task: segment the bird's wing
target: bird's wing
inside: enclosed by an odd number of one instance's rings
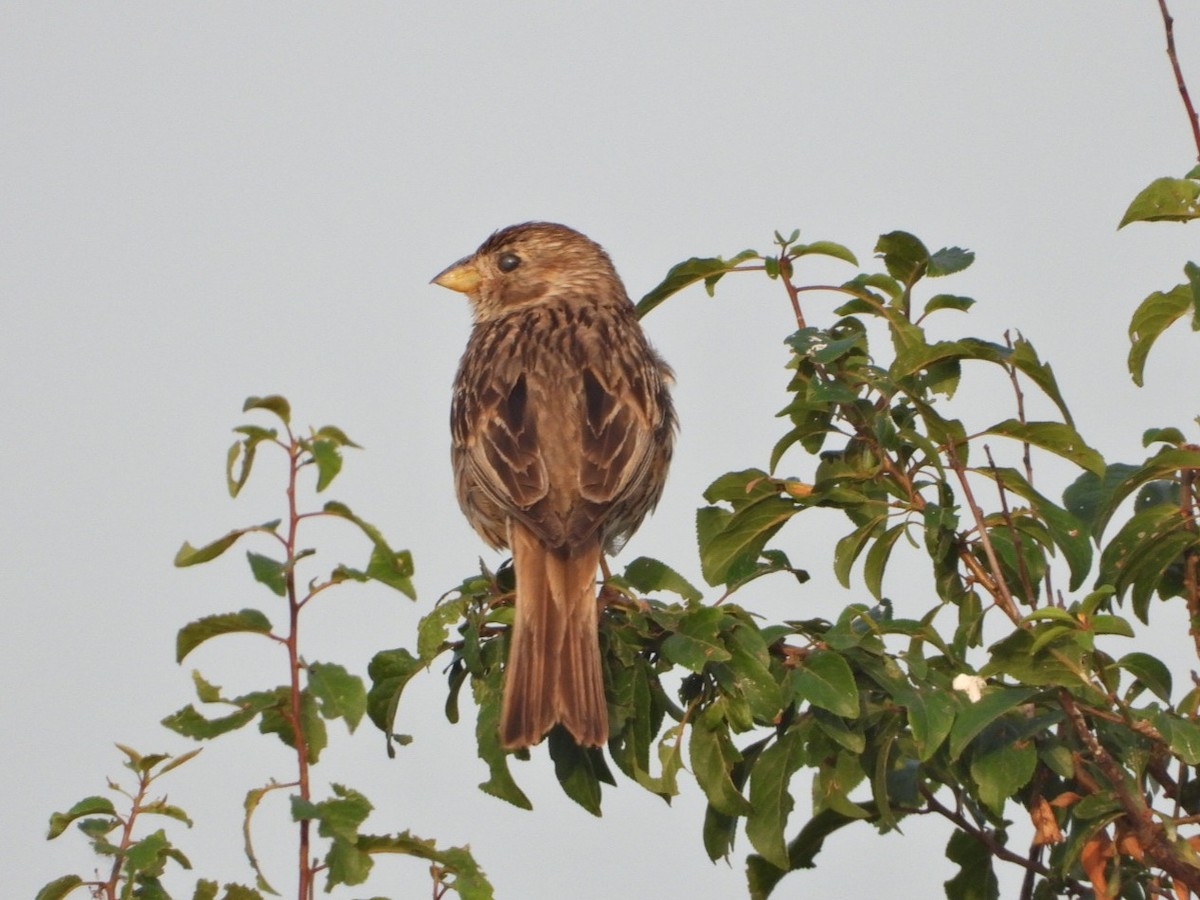
[[[504,514],[519,519],[549,546],[582,546],[604,530],[614,506],[621,505],[629,492],[636,492],[653,467],[656,424],[662,413],[656,406],[662,380],[654,361],[637,352],[645,343],[624,333],[624,321],[609,322],[602,339],[597,331],[576,332],[567,340],[547,339],[541,342],[536,365],[521,365],[519,353],[493,353],[486,374],[470,372],[464,380],[471,393],[456,399],[453,430],[473,487]]]
[[[473,417],[473,422],[456,423],[455,430],[462,435],[467,464],[475,476],[472,480],[496,504],[512,513],[531,507],[546,496],[549,489],[549,479],[539,446],[537,418],[529,406],[527,377],[519,372],[514,379],[493,378],[483,384],[470,403],[459,404],[458,410],[461,415]]]

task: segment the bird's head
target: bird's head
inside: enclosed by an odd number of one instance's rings
[[[531,222],[508,227],[494,233],[471,255],[456,262],[432,279],[432,283],[466,294],[471,302],[476,322],[487,321],[517,308],[537,303],[548,296],[581,302],[610,302],[614,296],[613,284],[617,286],[615,300],[629,302],[607,253],[597,244],[579,232],[559,224]]]

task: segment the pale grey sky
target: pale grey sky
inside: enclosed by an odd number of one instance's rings
[[[635,299],[684,257],[768,248],[774,228],[847,243],[866,263],[877,234],[899,228],[978,252],[977,265],[944,287],[980,301],[962,327],[985,338],[1019,328],[1053,364],[1085,437],[1112,458],[1138,459],[1143,428],[1192,420],[1196,339],[1180,326],[1152,354],[1143,391],[1125,373],[1128,316],[1145,293],[1177,284],[1196,237],[1175,225],[1115,227],[1130,198],[1155,176],[1184,174],[1196,155],[1165,56],[1155,2],[701,2],[53,4],[10,0],[0,7],[0,395],[6,514],[0,519],[5,798],[0,830],[11,896],[27,897],[50,878],[94,865],[80,836],[44,842],[46,818],[120,774],[116,740],[153,752],[190,748],[156,722],[191,699],[190,667],[236,692],[278,683],[284,662],[247,638],[212,641],[179,668],[172,662],[175,630],[197,616],[255,605],[278,617],[273,596],[249,580],[241,551],[196,570],[173,569],[176,548],[279,515],[281,466],[268,457],[239,501],[225,496],[222,465],[244,396],[280,391],[292,400],[299,424],[337,424],[363,445],[330,491],[416,556],[419,603],[358,585],[324,596],[309,612],[307,658],[341,661],[362,674],[373,651],[414,642],[415,619],[474,566],[484,549],[455,508],[447,459],[449,384],[469,327],[465,302],[426,282],[500,226],[532,218],[565,221],[607,246]],[[688,776],[672,809],[628,782],[606,793],[604,817],[596,821],[560,794],[544,749],[513,769],[537,807],[526,814],[480,793],[471,708],[457,727],[443,721],[444,679],[434,672],[415,682],[400,721],[418,740],[390,762],[372,725],[347,739],[338,724],[315,778],[356,786],[377,804],[367,827],[470,844],[503,898],[741,897],[743,838],[731,867],[709,864],[701,847],[702,795]],[[665,558],[699,582],[692,523],[702,488],[724,470],[764,464],[781,427],[789,310],[776,285],[752,278],[723,281],[715,301],[695,289],[654,312],[645,326],[677,373],[682,434],[665,500],[625,554]],[[246,882],[238,815],[245,790],[290,770],[281,744],[243,734],[217,741],[166,786],[199,824],[177,838],[201,874]],[[788,876],[775,896],[937,896],[951,870],[940,824],[907,819],[905,838],[850,827],[830,840],[816,870]],[[816,577],[801,593],[760,593],[770,615],[821,615],[866,592],[837,590],[827,570],[835,521],[798,518],[778,542]],[[282,797],[259,811],[259,850],[278,886],[288,885],[292,837]],[[428,895],[421,863],[384,860],[371,890],[394,897]],[[1180,56],[1200,92],[1200,11],[1175,0]],[[355,535],[331,527],[312,539],[353,565],[366,553]],[[964,409],[992,402],[1001,383],[963,388]],[[803,477],[812,463],[796,455],[784,467]],[[802,780],[792,834],[808,805]],[[905,584],[889,579],[887,589],[902,605]],[[813,279],[849,272],[814,265]]]

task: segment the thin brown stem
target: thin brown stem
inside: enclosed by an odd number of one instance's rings
[[[789,296],[798,328],[806,328],[806,322],[799,302],[798,289],[792,282],[792,276],[793,272],[791,260],[785,249],[779,256],[779,264],[781,279]]]
[[[1018,865],[1044,877],[1048,877],[1052,874],[1050,869],[1039,862],[1020,855],[1001,843],[990,830],[978,827],[958,812],[940,803],[927,785],[920,785],[919,790],[929,810],[943,817],[984,846],[995,857]],[[1083,884],[1067,878],[1066,883],[1077,893],[1081,893],[1085,890]]]
[[[1197,151],[1197,159],[1200,159],[1200,120],[1190,97],[1178,58],[1175,46],[1173,30],[1174,20],[1170,14],[1165,0],[1157,0],[1164,25],[1168,55],[1175,78],[1177,87],[1188,117]]]
[[[299,616],[303,605],[297,594],[294,567],[289,565],[284,579],[289,608],[289,629],[285,643],[287,650],[290,675],[290,714],[298,771],[297,786],[302,800],[310,801],[308,750],[302,711],[302,695],[301,672],[303,667],[298,648]],[[298,526],[300,520],[296,502],[296,483],[301,447],[294,438],[289,445],[289,477],[287,489],[288,513],[288,529],[286,541],[287,557],[289,562],[295,558]],[[310,856],[310,820],[304,817],[299,823],[298,860],[298,900],[309,900],[313,895],[313,871]]]
[[[1007,502],[1007,491],[993,459],[989,446],[985,444],[984,451],[997,486],[1002,515],[1010,533],[1017,562],[1019,575],[1026,602],[1032,606],[1034,602],[1035,594],[1032,582],[1023,553],[1023,544],[1019,531],[1016,526]]]
[[[1027,424],[1024,395],[1020,383],[1016,366],[1009,365],[1005,367],[1008,373],[1013,390],[1016,404],[1017,419],[1023,424]],[[1022,445],[1022,461],[1026,480],[1030,485],[1034,485],[1034,474],[1031,453],[1031,444],[1026,440]],[[1043,578],[1047,605],[1053,605],[1055,595],[1052,577],[1052,568],[1047,565]],[[1004,336],[1006,345],[1011,352],[1015,348],[1010,333],[1005,331]]]
[[[121,851],[127,850],[133,842],[132,837],[134,825],[143,805],[152,777],[146,772],[138,772],[138,788],[135,794],[131,796],[131,804],[129,814],[122,820],[122,832],[118,846]],[[122,867],[125,857],[123,853],[116,856],[108,880],[99,885],[103,895],[111,900],[116,900],[118,895],[117,888]]]
[[[952,443],[945,446],[948,460],[958,479],[963,490],[965,498],[975,520],[980,540],[991,571],[992,592],[998,606],[1015,623],[1020,623],[1021,616],[1006,582],[994,548],[991,542],[986,528],[982,511],[975,499],[967,478],[965,469]]]

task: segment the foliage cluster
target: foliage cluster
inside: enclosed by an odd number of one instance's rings
[[[1025,868],[1024,896],[1076,895],[1139,897],[1200,890],[1195,765],[1200,762],[1199,688],[1178,692],[1164,663],[1132,639],[1153,614],[1152,600],[1183,598],[1194,621],[1200,610],[1200,543],[1195,482],[1200,450],[1170,425],[1146,432],[1147,459],[1131,464],[1106,461],[1077,431],[1052,369],[1025,338],[930,340],[927,320],[965,313],[975,301],[925,286],[969,267],[974,255],[954,246],[931,252],[912,234],[894,230],[874,246],[883,271],[861,271],[838,285],[804,284],[796,277],[806,258],[821,254],[857,267],[856,255],[840,244],[777,234],[772,252],[687,260],[639,303],[643,314],[691,284],[702,282],[710,294],[727,273],[761,272],[784,288],[799,326],[789,337],[787,427],[761,467],[726,473],[709,485],[696,518],[701,571],[712,592],[708,598],[664,562],[642,557],[605,582],[602,633],[611,736],[606,752],[581,749],[554,731],[548,749],[565,794],[596,815],[614,770],[667,800],[679,791],[679,771],[688,768],[709,801],[702,841],[714,861],[730,855],[741,828],[752,849],[746,865],[750,896],[764,898],[790,870],[812,866],[826,836],[857,821],[892,831],[909,815],[939,815],[953,827],[945,853],[961,870],[945,886],[950,899],[997,896],[996,860]],[[475,736],[489,775],[480,788],[520,807],[529,805],[495,736],[513,588],[509,570],[468,577],[421,621],[416,649],[381,651],[372,662],[368,714],[393,737],[401,692],[414,675],[447,656],[449,719],[458,720],[458,695],[467,683],[479,708]],[[768,625],[733,597],[746,583],[775,574],[774,590],[802,611],[804,574],[789,558],[802,534],[787,523],[815,509],[840,511],[849,530],[837,543],[832,565],[839,582],[850,587],[857,566],[871,603],[849,603],[835,621],[799,617]],[[1185,284],[1149,296],[1132,316],[1129,370],[1139,382],[1149,347],[1173,320],[1200,309],[1200,270],[1188,263]],[[999,368],[1012,385],[1010,412],[974,431],[953,414],[952,396],[977,364]],[[1199,173],[1154,182],[1132,204],[1124,222],[1195,217]],[[932,588],[925,598],[910,588],[896,604],[883,590],[888,565],[901,545],[927,557]],[[1035,487],[1034,462],[1044,454],[1056,455],[1081,470],[1057,502]],[[841,300],[829,327],[808,325],[803,300],[831,293]],[[789,822],[801,772],[809,779],[813,815],[798,828]],[[810,480],[780,475],[780,463],[796,447],[815,462]],[[1024,390],[1041,392],[1058,415],[1050,421],[1027,418]],[[1032,830],[1032,844],[1014,849],[1009,838]],[[997,464],[991,442],[1019,462]]]

